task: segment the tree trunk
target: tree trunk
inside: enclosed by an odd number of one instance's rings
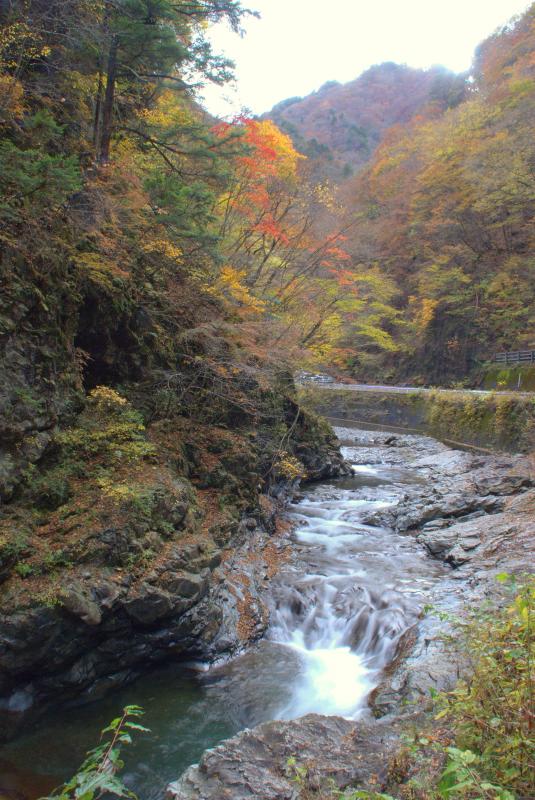
[[[97,150],[100,139],[100,128],[103,92],[104,89],[103,74],[102,70],[99,65],[98,82],[97,91],[95,101],[95,106],[93,128],[93,135],[92,139],[95,155]]]
[[[108,60],[106,80],[106,87],[102,112],[100,143],[98,155],[98,164],[106,164],[109,162],[110,147],[113,124],[113,110],[117,69],[117,56],[119,39],[117,35],[114,35],[111,40]]]

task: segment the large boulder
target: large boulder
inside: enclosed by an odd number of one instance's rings
[[[205,752],[199,764],[189,768],[179,780],[169,785],[167,791],[167,800],[296,800],[299,780],[304,789],[315,790],[315,794],[322,789],[344,789],[351,787],[378,791],[386,779],[389,757],[397,743],[393,727],[379,724],[369,725],[340,718],[312,714],[296,720],[268,722],[243,732],[214,749]]]

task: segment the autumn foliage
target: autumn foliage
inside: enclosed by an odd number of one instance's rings
[[[214,131],[218,137],[228,137],[232,131],[239,133],[244,153],[236,158],[228,186],[216,205],[221,250],[226,262],[217,279],[216,286],[234,305],[242,316],[261,312],[253,335],[260,341],[298,359],[321,359],[337,347],[342,305],[358,295],[353,273],[343,268],[351,258],[344,248],[345,237],[341,217],[337,212],[332,189],[326,183],[318,184],[307,173],[306,159],[295,148],[289,136],[281,132],[272,121],[240,118],[233,124],[219,124]]]
[[[464,101],[441,110],[427,105],[409,122],[389,129],[366,169],[341,188],[343,202],[355,221],[347,248],[364,273],[375,272],[382,290],[388,285],[380,327],[384,334],[384,342],[347,328],[355,350],[350,368],[357,374],[440,383],[476,374],[478,367],[496,352],[535,346],[535,262],[534,258],[535,148],[532,132],[535,115],[535,5],[478,48],[472,76],[466,85]]]
[[[62,3],[33,0],[2,5],[0,48],[0,234],[6,304],[47,325],[64,313],[62,305],[52,311],[48,300],[59,288],[93,314],[103,296],[117,318],[136,307],[149,308],[153,334],[166,354],[168,322],[220,314],[229,336],[257,353],[297,364],[333,365],[357,376],[438,383],[471,375],[493,351],[533,346],[535,157],[532,126],[535,115],[535,7],[479,46],[471,75],[456,76],[436,67],[424,73],[391,64],[375,67],[347,86],[327,85],[308,99],[295,98],[276,107],[273,120],[241,118],[214,126],[196,102],[190,76],[222,83],[230,76],[230,63],[213,53],[204,35],[207,22],[225,19],[236,29],[246,11],[234,0],[191,4],[166,0],[70,0]],[[77,343],[82,354],[94,351],[105,364],[107,343],[82,332]],[[130,344],[147,331],[126,333]]]

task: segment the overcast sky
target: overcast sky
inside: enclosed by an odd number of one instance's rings
[[[213,26],[211,37],[216,51],[223,52],[235,61],[237,82],[234,90],[209,87],[204,92],[205,104],[211,112],[219,116],[232,115],[245,108],[257,114],[268,110],[276,103],[291,96],[303,96],[318,88],[328,80],[349,81],[373,64],[390,61],[426,68],[434,64],[441,64],[455,71],[468,70],[476,45],[513,16],[525,10],[531,4],[526,0],[392,0],[251,0],[242,4],[259,11],[262,19],[251,19],[246,23],[247,33],[242,39],[223,25]]]

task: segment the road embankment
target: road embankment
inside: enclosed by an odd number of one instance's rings
[[[360,391],[357,386],[308,386],[300,386],[300,401],[306,407],[337,422],[352,421],[371,425],[390,426],[414,432],[418,431],[452,442],[513,452],[529,452],[535,449],[535,396],[492,393],[478,393],[454,391],[426,390],[393,391],[388,388]]]

